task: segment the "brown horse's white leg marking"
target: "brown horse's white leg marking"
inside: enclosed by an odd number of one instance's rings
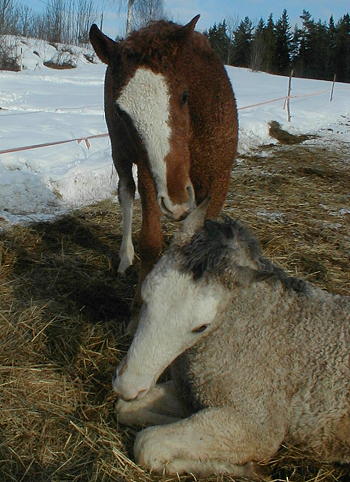
[[[134,255],[134,248],[132,240],[132,225],[133,205],[134,195],[130,191],[124,180],[121,177],[119,181],[118,192],[119,201],[122,209],[122,240],[119,253],[120,259],[118,270],[119,273],[124,273],[127,268],[133,263]]]

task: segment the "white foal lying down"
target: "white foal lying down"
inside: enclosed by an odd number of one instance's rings
[[[350,330],[350,297],[332,295],[301,280],[291,277],[262,256],[257,242],[243,225],[228,218],[224,222],[204,221],[205,210],[202,205],[189,216],[170,248],[147,277],[142,286],[143,305],[138,329],[127,355],[118,368],[113,384],[121,399],[117,405],[120,423],[155,426],[140,431],[134,445],[136,462],[157,472],[206,474],[215,473],[254,476],[255,462],[266,461],[275,454],[282,442],[299,445],[326,461],[350,462],[350,373],[349,362]],[[158,377],[171,364],[172,382],[155,385]]]

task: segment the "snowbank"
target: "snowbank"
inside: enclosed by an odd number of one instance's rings
[[[21,70],[33,70],[45,68],[45,64],[51,64],[61,66],[66,66],[75,67],[90,63],[97,63],[97,58],[91,46],[88,45],[85,47],[55,43],[49,43],[43,40],[10,35],[5,35],[0,38],[9,48],[13,58],[17,58],[20,66]]]

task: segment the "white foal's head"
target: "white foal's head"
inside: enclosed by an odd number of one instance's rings
[[[168,365],[183,352],[197,343],[203,336],[210,336],[210,332],[220,324],[227,306],[231,299],[239,297],[239,289],[250,289],[250,285],[271,277],[284,279],[285,274],[261,256],[259,244],[246,227],[237,221],[227,218],[222,222],[204,220],[207,202],[204,202],[190,214],[183,224],[181,231],[177,234],[171,247],[148,275],[142,286],[142,297],[144,301],[140,315],[138,330],[126,357],[118,369],[113,385],[116,392],[126,399],[133,399],[145,394]]]
[[[183,352],[195,344],[210,331],[211,326],[225,298],[225,288],[203,280],[194,280],[191,273],[182,271],[175,247],[160,259],[154,269],[149,273],[142,286],[143,305],[141,310],[138,328],[133,341],[126,356],[117,369],[113,385],[114,390],[124,399],[129,400],[140,397],[148,391],[156,382],[161,373]],[[206,204],[192,212],[186,220],[181,232],[174,242],[183,241],[191,236],[197,226],[203,222]]]

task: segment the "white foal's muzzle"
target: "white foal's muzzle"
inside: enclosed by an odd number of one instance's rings
[[[148,392],[151,387],[152,383],[146,384],[144,379],[141,379],[141,376],[136,377],[132,377],[128,376],[127,369],[127,361],[126,356],[121,362],[117,368],[115,376],[113,378],[112,383],[113,389],[119,397],[126,401],[130,401],[138,399],[143,397]]]

